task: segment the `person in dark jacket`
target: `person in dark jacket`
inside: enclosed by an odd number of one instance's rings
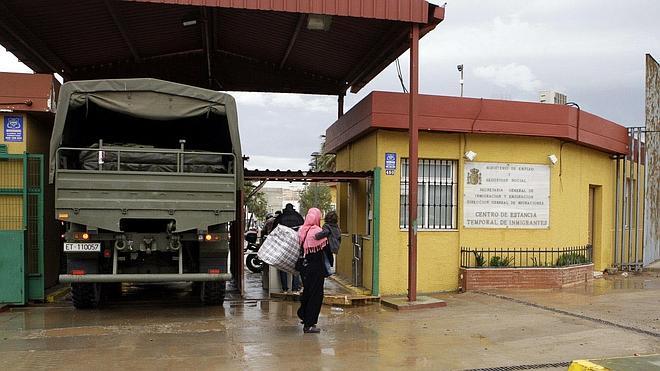
[[[304,218],[296,211],[291,203],[287,203],[281,214],[275,218],[273,225],[273,230],[277,225],[281,224],[291,228],[294,228],[302,226],[304,222]]]
[[[273,223],[271,231],[276,228],[280,224],[292,228],[296,228],[302,226],[304,223],[304,219],[294,208],[293,204],[287,203],[281,214],[276,217]],[[282,291],[287,293],[288,289],[288,273],[284,271],[278,270]],[[297,292],[301,290],[301,284],[299,276],[297,274],[293,274],[292,281],[292,291]]]
[[[323,238],[327,238],[328,244],[328,248],[324,250],[326,257],[325,261],[326,263],[327,276],[329,276],[333,273],[334,259],[334,254],[337,254],[341,243],[341,231],[338,225],[338,216],[335,211],[331,211],[326,214],[321,232],[316,233],[315,238],[320,241]]]

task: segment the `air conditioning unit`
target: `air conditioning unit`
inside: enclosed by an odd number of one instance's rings
[[[559,92],[553,91],[548,91],[541,91],[540,93],[540,97],[539,102],[543,103],[552,104],[566,104],[567,100],[567,96],[564,94]]]

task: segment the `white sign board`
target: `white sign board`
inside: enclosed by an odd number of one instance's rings
[[[464,206],[464,228],[509,228],[532,229],[549,229],[550,177],[550,167],[546,165],[514,164],[498,163],[466,162],[464,169]]]

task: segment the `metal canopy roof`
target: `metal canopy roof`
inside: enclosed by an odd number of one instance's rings
[[[444,19],[444,9],[420,0],[127,0],[73,0],[63,1],[41,0],[4,0],[0,4],[0,43],[37,73],[59,72],[68,80],[106,78],[154,77],[213,89],[343,95],[349,87],[353,92],[360,89],[409,47],[410,22],[421,24],[422,35],[428,32]],[[331,17],[328,31],[308,29],[308,20],[311,14]],[[196,24],[185,27],[184,20]]]
[[[344,182],[372,178],[373,176],[373,171],[354,172],[352,171],[305,171],[279,170],[273,170],[245,169],[244,174],[245,180],[274,181],[303,182]]]

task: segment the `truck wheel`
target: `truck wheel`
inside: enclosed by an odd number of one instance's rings
[[[192,288],[191,286],[192,294],[192,295],[196,296],[200,296],[202,291],[203,282],[192,282]]]
[[[203,304],[208,305],[222,305],[224,301],[225,294],[226,288],[226,282],[211,281],[209,282],[203,282],[201,296]]]
[[[102,289],[104,296],[105,297],[109,299],[117,299],[121,297],[123,288],[121,283],[108,283],[102,285],[103,289]]]
[[[72,283],[71,286],[72,298],[74,307],[78,309],[92,309],[98,307],[100,300],[101,289],[99,285],[92,283]]]

